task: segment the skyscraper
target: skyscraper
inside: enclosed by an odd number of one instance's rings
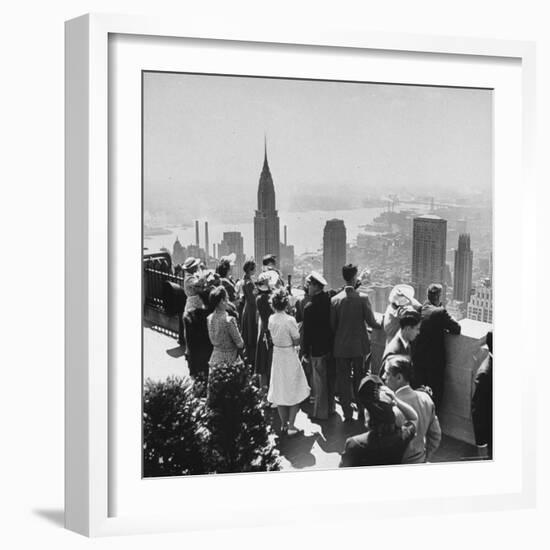
[[[273,181],[268,164],[266,143],[264,143],[264,163],[260,177],[257,195],[258,207],[255,214],[254,221],[254,252],[256,261],[261,262],[263,257],[267,254],[274,254],[280,262],[280,251],[279,218],[276,208],[275,193]]]
[[[220,257],[235,253],[236,257],[233,272],[236,277],[241,277],[245,259],[242,234],[239,232],[223,232],[223,239],[218,246],[218,253]]]
[[[460,234],[458,242],[458,248],[455,252],[454,265],[454,276],[453,299],[460,301],[466,304],[469,302],[472,284],[473,252],[470,247],[470,234]]]
[[[294,269],[294,257],[295,259],[294,247],[293,245],[289,245],[287,241],[287,227],[288,226],[284,225],[284,242],[280,244],[280,251],[281,255],[280,262],[280,270],[285,279],[289,275],[293,275]]]
[[[446,267],[446,243],[447,221],[435,215],[425,215],[414,218],[413,223],[412,277],[412,281],[416,292],[416,296],[419,301],[425,301],[427,294],[427,288],[432,283],[443,284],[442,301],[445,301],[446,293],[445,277]]]
[[[205,244],[204,248],[206,253],[206,258],[208,259],[210,255],[209,244],[209,234],[208,221],[205,221]]]
[[[323,274],[330,288],[339,288],[343,283],[342,272],[342,268],[346,263],[346,228],[343,220],[333,219],[327,221],[324,229],[323,242]]]
[[[493,319],[492,288],[491,280],[488,277],[476,285],[475,292],[471,295],[470,300],[467,306],[467,318],[488,323],[492,323]]]

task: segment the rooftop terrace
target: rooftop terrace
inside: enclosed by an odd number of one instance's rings
[[[440,417],[444,434],[441,446],[434,458],[434,462],[472,460],[477,459],[476,448],[472,445],[473,439],[469,414],[470,369],[467,363],[462,363],[465,357],[470,357],[470,345],[475,341],[478,348],[477,339],[465,334],[448,343],[453,360],[450,364],[447,382],[449,405],[444,408]],[[346,438],[364,431],[364,427],[357,420],[351,424],[344,424],[341,407],[337,403],[337,414],[322,422],[312,422],[307,415],[309,406],[305,405],[298,415],[295,423],[304,433],[278,442],[278,446],[282,459],[282,469],[330,469],[338,467],[340,457]],[[162,380],[169,376],[188,376],[188,368],[182,350],[173,337],[153,329],[151,323],[147,323],[144,333],[144,379]],[[279,426],[279,421],[276,409],[268,409],[269,420],[276,430]],[[373,334],[373,349],[376,354],[380,335]],[[464,324],[463,330],[470,332],[469,322]],[[467,399],[466,405],[461,403],[461,399]],[[481,333],[484,327],[477,327]]]

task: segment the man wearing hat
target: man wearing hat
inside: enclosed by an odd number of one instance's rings
[[[200,296],[200,293],[203,289],[204,285],[199,272],[200,259],[192,257],[188,257],[182,266],[185,274],[184,277],[184,291],[187,297],[185,308],[185,312],[191,311],[198,308],[205,308],[204,304]]]
[[[326,420],[334,410],[334,380],[329,380],[328,371],[329,354],[332,348],[332,334],[330,320],[330,310],[331,306],[329,294],[323,288],[328,284],[324,277],[314,270],[307,278],[309,300],[304,307],[302,331],[302,349],[304,360],[310,363],[312,371],[312,392],[314,397],[312,417],[321,420]]]
[[[446,365],[445,334],[459,335],[461,331],[461,326],[447,311],[441,303],[442,285],[433,283],[428,286],[428,300],[423,304],[421,314],[422,320],[419,334],[414,346],[412,356],[414,368],[414,381],[416,385],[425,385],[431,388],[436,409],[440,407],[442,398],[444,374]]]

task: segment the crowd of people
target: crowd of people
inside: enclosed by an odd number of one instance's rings
[[[214,271],[206,269],[199,259],[189,257],[180,268],[184,279],[183,288],[186,297],[181,340],[192,376],[205,376],[219,364],[245,361],[264,395],[264,406],[277,408],[281,423],[280,437],[291,437],[299,433],[295,420],[302,403],[310,401],[309,414],[314,421],[325,421],[335,413],[337,399],[341,407],[344,423],[360,422],[367,431],[347,440],[342,456],[341,466],[427,462],[431,460],[441,441],[441,433],[437,413],[442,403],[445,366],[445,334],[459,334],[461,328],[441,304],[442,285],[431,284],[424,304],[416,300],[411,285],[397,285],[391,290],[387,310],[382,315],[373,311],[366,290],[370,273],[350,264],[342,267],[343,287],[331,290],[322,275],[314,271],[306,278],[303,294],[284,282],[273,255],[266,255],[259,270],[254,260],[246,260],[240,279],[233,278],[233,257],[223,257]],[[477,440],[480,446],[492,445],[492,400],[492,378],[489,385],[486,365],[480,376],[473,414]],[[386,341],[379,375],[373,373],[369,329],[384,329]]]

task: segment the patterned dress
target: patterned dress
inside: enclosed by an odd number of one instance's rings
[[[216,310],[207,317],[208,334],[213,346],[213,350],[209,362],[210,367],[223,363],[231,364],[236,362],[238,358],[238,351],[243,348],[244,344],[243,340],[239,331],[236,318],[229,315],[226,311],[220,310]]]

